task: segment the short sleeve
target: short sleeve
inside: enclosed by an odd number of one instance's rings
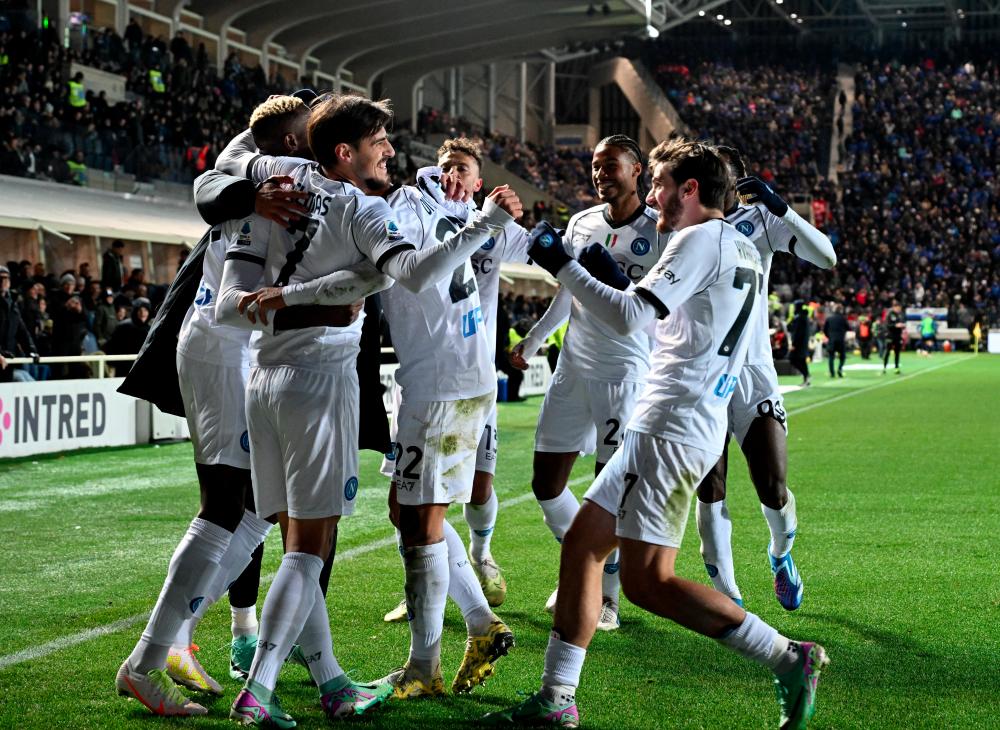
[[[266,263],[267,252],[271,231],[271,222],[258,216],[250,216],[237,221],[232,221],[212,229],[211,235],[214,241],[228,234],[230,238],[226,251],[226,259],[242,260],[258,263],[262,266]]]
[[[384,262],[401,251],[416,248],[413,244],[407,241],[389,204],[381,198],[357,196],[357,207],[351,223],[353,240],[359,251],[369,259],[381,273]]]
[[[659,318],[663,318],[697,293],[708,287],[717,279],[720,263],[720,234],[698,226],[681,231],[671,238],[666,249],[652,271],[635,286],[635,294],[644,299],[656,309]]]

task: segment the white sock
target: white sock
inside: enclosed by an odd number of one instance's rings
[[[789,489],[787,493],[788,499],[782,510],[774,510],[762,504],[761,508],[770,530],[771,536],[771,544],[768,549],[774,558],[782,558],[792,549],[797,529],[797,521],[794,495]]]
[[[188,648],[193,642],[193,635],[198,623],[212,605],[218,601],[228,588],[240,575],[250,562],[254,550],[264,541],[273,525],[247,510],[233,534],[226,552],[218,562],[219,568],[211,582],[205,589],[205,597],[194,616],[185,621],[174,640],[173,645],[178,650]]]
[[[332,638],[326,601],[317,581],[315,588],[315,595],[313,606],[298,638],[298,642],[308,665],[312,677],[317,686],[344,674],[333,652]]]
[[[543,512],[545,522],[559,543],[570,527],[580,507],[579,503],[575,496],[567,487],[559,495],[551,500],[539,500],[538,503]]]
[[[799,645],[780,634],[754,614],[747,612],[745,620],[734,630],[718,641],[746,658],[766,666],[777,674],[784,673],[793,667],[798,658]]]
[[[575,701],[575,691],[579,684],[580,676],[586,655],[585,649],[561,640],[557,632],[552,631],[546,648],[542,681],[542,693],[551,701],[560,704],[566,704]]]
[[[316,555],[298,552],[284,554],[280,567],[263,603],[258,644],[248,677],[273,692],[281,668],[295,640],[299,635],[313,606],[324,561]]]
[[[231,629],[233,638],[237,638],[245,636],[256,636],[259,630],[259,626],[257,618],[256,605],[246,607],[239,607],[231,606]]]
[[[493,618],[493,614],[484,595],[480,584],[470,564],[460,537],[452,525],[445,520],[444,531],[448,554],[449,577],[448,595],[458,606],[462,613],[470,636],[482,636],[486,634]]]
[[[164,669],[169,650],[184,621],[192,616],[205,598],[206,590],[218,571],[218,563],[228,547],[232,533],[203,519],[195,518],[175,550],[159,597],[141,637],[129,658],[129,665],[135,671],[146,675],[151,669]]]
[[[485,504],[479,505],[468,503],[464,505],[464,517],[470,529],[470,555],[476,562],[481,562],[491,556],[490,546],[495,525],[498,508],[498,501],[495,491],[491,491],[491,495]]]
[[[708,573],[716,590],[725,594],[732,598],[742,599],[735,577],[731,543],[732,525],[725,500],[709,503],[697,500],[696,520],[701,540],[701,553]]]
[[[449,577],[448,547],[446,541],[429,545],[406,548],[403,554],[405,573],[405,592],[410,619],[411,645],[409,659],[410,664],[426,674],[432,673],[440,661],[440,645],[443,628],[444,611],[448,593]]]
[[[606,559],[602,576],[602,597],[609,599],[617,606],[619,602],[620,581],[619,562],[619,552],[616,548]]]

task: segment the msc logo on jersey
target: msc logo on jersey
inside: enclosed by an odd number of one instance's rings
[[[391,220],[386,220],[384,226],[385,224],[386,235],[389,240],[393,241],[402,239],[403,236],[395,222]]]
[[[643,256],[649,253],[651,246],[650,242],[644,238],[636,238],[631,244],[631,249],[632,253],[638,256]]]
[[[238,235],[237,242],[240,245],[250,245],[252,228],[250,220],[245,220]]]
[[[487,251],[492,249],[496,246],[496,241],[495,237],[491,237],[487,242],[482,245],[481,249]]]
[[[735,228],[742,234],[748,237],[752,235],[755,229],[755,227],[752,222],[746,220],[736,223]]]
[[[245,430],[240,437],[240,445],[243,450],[248,453],[250,452],[250,445],[248,431]]]
[[[209,305],[213,302],[213,294],[211,289],[202,282],[199,287],[196,297],[194,301],[197,306],[202,307]]]
[[[481,307],[477,306],[463,315],[463,337],[467,338],[476,334],[479,329],[479,325],[483,323],[483,316]]]
[[[358,490],[358,481],[357,477],[353,476],[346,481],[344,489],[344,493],[346,501],[350,501],[354,499]]]

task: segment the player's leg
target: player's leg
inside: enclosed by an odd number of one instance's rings
[[[901,339],[894,341],[892,347],[894,354],[894,362],[895,366],[896,374],[900,374],[900,358],[902,347],[902,343]]]
[[[892,344],[887,340],[884,345],[882,349],[883,361],[883,374],[885,373],[887,368],[889,359],[890,353],[892,349]]]
[[[728,596],[739,605],[743,606],[743,599],[735,578],[735,570],[731,544],[732,524],[725,499],[728,467],[728,439],[722,455],[699,485],[697,491],[696,522],[701,540],[701,552],[706,569],[715,589]]]
[[[498,502],[493,486],[499,438],[496,423],[496,408],[494,407],[486,424],[479,442],[476,457],[476,467],[470,501],[463,508],[464,517],[469,527],[470,540],[469,553],[474,570],[490,605],[496,607],[502,605],[506,595],[506,583],[500,569],[491,552],[491,541],[495,530]]]
[[[838,364],[837,373],[838,377],[843,377],[843,369],[845,364],[846,358],[846,343],[843,341],[841,341],[838,346],[838,352],[839,360]]]

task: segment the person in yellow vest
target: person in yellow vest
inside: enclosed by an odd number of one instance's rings
[[[83,151],[77,151],[72,159],[66,160],[74,183],[79,186],[87,186],[88,182],[87,167],[85,163]]]
[[[563,346],[563,341],[568,328],[568,321],[553,332],[545,341],[548,346],[547,353],[547,358],[551,373],[555,370],[559,355]]]
[[[79,109],[86,107],[87,103],[85,92],[84,77],[82,72],[77,72],[74,76],[72,80],[68,82],[69,89],[68,102],[71,107]]]
[[[151,89],[156,93],[161,94],[165,93],[166,89],[161,72],[157,69],[150,69],[148,72]]]

